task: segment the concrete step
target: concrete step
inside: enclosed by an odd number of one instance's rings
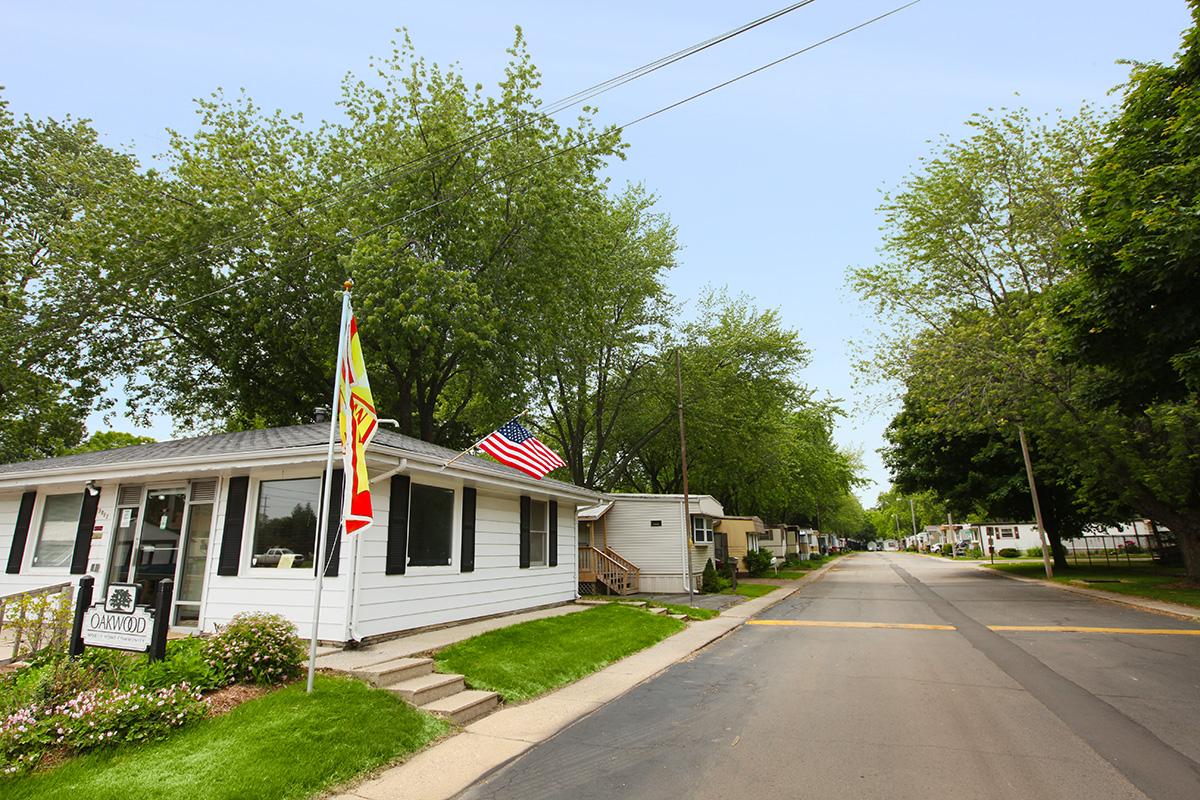
[[[456,725],[464,725],[489,713],[499,705],[500,697],[496,692],[477,690],[465,690],[420,706],[423,710],[448,720]]]
[[[621,601],[623,605],[634,607],[644,607],[647,605],[645,601]]]
[[[685,621],[689,619],[688,615],[684,614],[668,614],[669,617],[676,620]]]
[[[387,689],[414,705],[419,706],[459,693],[466,687],[463,675],[431,673],[388,686]]]
[[[406,657],[380,663],[352,671],[351,674],[368,682],[375,687],[385,687],[432,673],[433,669],[433,660],[429,658],[414,658]]]
[[[668,609],[661,607],[652,607],[647,609],[651,614],[659,615],[663,615],[667,614]]]
[[[608,601],[601,600],[583,599],[577,599],[574,603],[581,605],[605,605],[609,604]]]

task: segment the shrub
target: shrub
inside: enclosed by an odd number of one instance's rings
[[[0,724],[0,769],[6,776],[33,769],[49,751],[58,750],[82,752],[123,743],[144,742],[163,737],[171,730],[203,716],[204,710],[199,693],[186,684],[158,689],[140,687],[121,689],[110,687],[84,690],[58,705],[31,705],[9,714]]]
[[[747,553],[744,560],[748,574],[752,577],[759,577],[765,574],[771,568],[773,555],[768,551],[764,550],[755,550]]]
[[[1015,548],[1003,548],[998,551],[998,555],[1002,558],[1016,558],[1020,556],[1020,552]]]
[[[277,684],[292,679],[299,674],[305,654],[294,625],[280,615],[261,613],[243,613],[235,616],[231,622],[204,644],[204,656],[207,663],[222,679],[223,683]]]
[[[792,568],[799,566],[803,561],[802,557],[797,553],[788,553],[784,562],[785,567]]]
[[[1041,558],[1043,554],[1043,550],[1040,546],[1037,546],[1029,548],[1025,551],[1025,556],[1033,558]]]
[[[703,571],[701,588],[704,593],[715,593],[720,591],[718,573],[711,558],[707,560]]]

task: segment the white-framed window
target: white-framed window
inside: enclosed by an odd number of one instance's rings
[[[43,503],[42,515],[37,540],[29,566],[36,568],[46,568],[69,567],[73,556],[75,539],[79,522],[83,499],[83,493],[66,494],[46,496]]]
[[[408,566],[419,567],[451,566],[453,558],[454,538],[455,488],[412,482],[410,486],[408,532]]]
[[[1000,538],[1016,538],[1016,532],[1015,528],[1004,527],[999,529],[1000,533]]]
[[[692,530],[694,543],[699,545],[706,544],[711,544],[713,541],[713,522],[712,518],[701,515],[693,515],[692,520]]]
[[[548,503],[537,500],[531,500],[530,529],[530,557],[529,561],[531,566],[543,566],[547,565],[548,511]]]
[[[295,569],[314,570],[314,554],[313,549],[322,488],[322,479],[318,477],[259,481],[249,567],[286,570]]]

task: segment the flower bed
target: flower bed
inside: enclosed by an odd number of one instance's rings
[[[151,663],[145,656],[102,649],[88,649],[80,658],[70,659],[61,650],[43,655],[32,665],[0,679],[0,775],[22,774],[37,767],[50,755],[71,755],[109,747],[164,738],[174,730],[206,715],[208,709],[202,694],[234,684],[277,685],[296,677],[303,661],[303,651],[293,624],[274,614],[240,615],[210,639],[190,638],[168,642],[166,659]]]

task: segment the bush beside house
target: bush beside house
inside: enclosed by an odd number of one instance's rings
[[[35,768],[50,754],[71,755],[119,745],[165,738],[172,731],[206,715],[202,694],[233,683],[280,684],[299,675],[304,653],[293,624],[274,614],[240,614],[216,636],[206,640],[192,638],[168,642],[166,659],[152,663],[143,655],[93,648],[73,660],[60,648],[43,653],[29,666],[0,678],[0,775],[18,775]]]

